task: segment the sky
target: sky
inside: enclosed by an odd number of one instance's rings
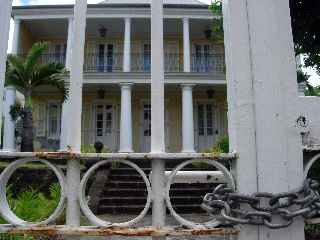
[[[46,5],[69,4],[73,4],[75,0],[13,0],[13,5],[17,6],[26,5]],[[312,85],[320,85],[320,76],[318,75],[317,74],[315,70],[311,68],[305,68],[304,71],[311,76],[309,80]],[[10,34],[8,52],[11,52],[12,44],[13,27],[13,23],[11,20],[10,29]],[[88,0],[88,3],[97,3],[103,1],[101,0]],[[211,3],[211,0],[198,0],[207,4]]]

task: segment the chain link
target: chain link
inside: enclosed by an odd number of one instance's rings
[[[231,226],[239,224],[265,226],[272,229],[286,228],[292,224],[295,218],[302,217],[306,219],[312,218],[320,214],[320,195],[318,190],[320,185],[317,181],[309,179],[304,182],[303,186],[295,191],[277,194],[265,193],[257,193],[250,195],[241,194],[234,192],[224,184],[221,184],[216,187],[213,192],[205,195],[201,207],[210,214],[217,215],[217,219],[222,222],[222,226]]]

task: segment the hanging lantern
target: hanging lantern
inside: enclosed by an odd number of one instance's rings
[[[105,90],[101,88],[99,89],[98,89],[97,93],[98,99],[104,99],[105,97]]]
[[[212,30],[208,27],[204,32],[204,34],[207,40],[210,40],[212,36]]]
[[[99,29],[98,29],[100,37],[103,38],[105,38],[107,33],[107,28],[106,28],[102,25],[100,25]]]

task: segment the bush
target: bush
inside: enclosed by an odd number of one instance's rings
[[[208,149],[207,149],[203,152],[208,153],[229,153],[229,139],[226,135],[226,137],[222,137],[218,139],[217,143],[212,148]]]
[[[94,144],[85,144],[81,145],[81,152],[84,153],[96,153],[96,148],[95,150]],[[108,153],[111,151],[106,147],[104,146],[103,150],[102,148],[102,153]]]
[[[41,221],[45,219],[54,211],[58,204],[60,199],[60,185],[55,183],[50,186],[49,196],[46,196],[38,190],[30,188],[30,190],[19,193],[15,198],[11,186],[8,187],[7,192],[7,197],[9,205],[13,212],[19,217],[24,220],[32,222],[36,222]],[[2,224],[6,223],[4,219],[0,218],[0,223]]]

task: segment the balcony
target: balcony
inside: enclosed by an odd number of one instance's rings
[[[106,54],[102,55],[96,54],[86,54],[84,62],[84,72],[89,73],[112,73],[123,72],[123,53],[118,53],[116,54]],[[196,73],[214,73],[223,74],[225,67],[225,60],[223,54],[191,54],[191,72]],[[140,73],[146,73],[150,72],[151,68],[151,54],[143,54],[135,53],[131,55],[131,72]],[[183,72],[183,54],[165,54],[165,72],[172,73],[178,73]],[[42,63],[56,62],[64,64],[66,63],[66,59],[65,55],[53,54],[44,54],[41,58]]]

